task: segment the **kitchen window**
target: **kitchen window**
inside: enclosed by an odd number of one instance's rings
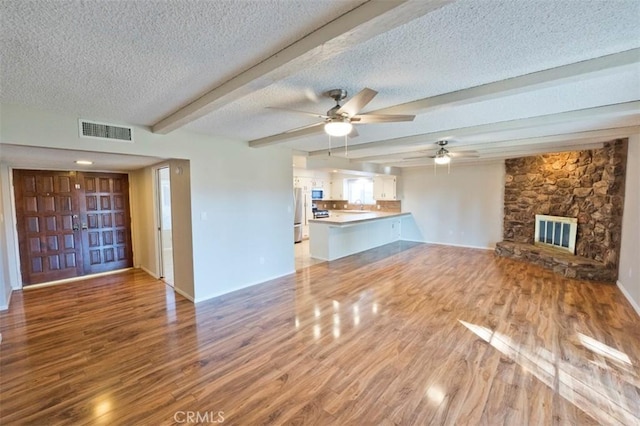
[[[374,205],[375,204],[373,188],[373,178],[359,178],[355,179],[346,179],[347,199],[350,204],[355,204],[357,203]]]

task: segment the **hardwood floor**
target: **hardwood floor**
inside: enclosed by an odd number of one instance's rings
[[[194,305],[140,270],[59,286],[14,293],[10,311],[2,313],[0,424],[79,424],[103,425],[212,424],[214,420],[233,425],[282,424],[374,425],[479,424],[533,425],[562,424],[638,424],[640,420],[640,319],[615,286],[564,279],[538,267],[495,256],[487,251],[400,242],[332,262],[313,265],[293,275]]]

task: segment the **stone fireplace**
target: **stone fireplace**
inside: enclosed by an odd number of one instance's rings
[[[617,279],[618,262],[621,238],[627,147],[627,139],[603,143],[603,148],[505,160],[506,175],[505,180],[503,241],[497,244],[496,253],[501,256],[516,258],[538,264],[568,277],[613,282]],[[535,243],[540,236],[540,224],[536,230],[536,215],[576,218],[575,241],[575,254],[557,248]],[[558,230],[552,224],[550,240],[554,240],[558,231],[561,244],[565,227],[560,224]],[[544,238],[546,243],[547,231],[545,222]]]

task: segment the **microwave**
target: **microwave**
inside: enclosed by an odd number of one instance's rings
[[[323,198],[323,190],[319,189],[312,189],[311,192],[311,199],[314,200],[322,200]]]

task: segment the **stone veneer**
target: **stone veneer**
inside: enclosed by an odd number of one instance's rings
[[[620,247],[627,149],[627,140],[618,140],[605,143],[603,148],[599,149],[544,155],[506,160],[503,243],[497,243],[496,254],[529,261],[553,269],[566,276],[607,281],[616,281]],[[536,214],[579,218],[576,242],[576,256],[583,259],[572,261],[564,255],[555,255],[547,250],[540,251],[537,246],[533,246]],[[582,270],[588,265],[589,272]]]

